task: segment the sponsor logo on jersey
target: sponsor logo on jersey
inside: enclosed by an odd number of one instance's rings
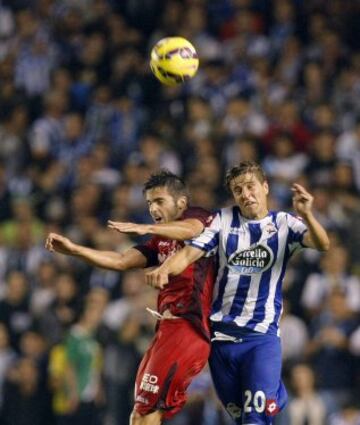
[[[147,405],[148,403],[149,405],[149,400],[144,397],[140,396],[137,396],[136,398],[136,402],[142,403]]]
[[[156,394],[159,392],[158,378],[156,375],[152,375],[148,373],[145,373],[142,378],[142,380],[140,384],[140,389],[144,391],[149,392]]]
[[[266,402],[265,412],[267,416],[274,416],[279,413],[280,409],[275,399],[268,399]]]
[[[263,245],[258,245],[241,251],[237,251],[231,255],[228,262],[230,266],[234,267],[238,272],[245,274],[261,273],[269,268],[272,263],[273,258],[273,254],[271,250],[267,247]]]
[[[226,405],[226,409],[233,419],[236,420],[240,418],[241,418],[242,410],[241,408],[234,403],[229,403]]]
[[[158,246],[159,250],[158,255],[158,260],[161,265],[168,257],[169,257],[173,255],[179,250],[183,247],[176,241],[172,241],[168,240],[170,241],[159,241]]]

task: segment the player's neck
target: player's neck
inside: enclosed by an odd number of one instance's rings
[[[260,220],[264,218],[268,215],[269,212],[267,208],[265,209],[260,211],[256,213],[249,215],[242,214],[244,218],[248,219],[249,220]]]

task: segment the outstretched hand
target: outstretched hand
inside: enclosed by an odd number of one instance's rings
[[[61,235],[54,233],[50,233],[47,237],[45,243],[45,248],[51,252],[56,252],[67,255],[71,255],[74,254],[76,245],[69,239]]]
[[[140,235],[144,235],[148,233],[148,226],[144,224],[140,224],[125,222],[117,222],[109,220],[107,224],[109,228],[117,231],[120,233],[131,233]]]
[[[296,213],[301,217],[305,218],[311,211],[313,203],[314,197],[302,186],[300,184],[294,183],[292,187],[293,197],[293,207]]]

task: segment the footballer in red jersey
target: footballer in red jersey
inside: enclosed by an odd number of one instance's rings
[[[215,272],[214,260],[204,259],[188,267],[182,274],[171,279],[171,283],[159,291],[158,302],[158,311],[151,312],[158,318],[155,336],[138,369],[135,386],[135,403],[129,425],[160,425],[163,419],[170,418],[181,409],[186,401],[186,390],[193,377],[200,372],[207,362],[210,350],[209,328],[208,323]],[[136,268],[143,268],[162,264],[166,259],[184,246],[184,241],[199,235],[212,219],[211,214],[200,208],[191,208],[188,204],[188,196],[185,184],[179,177],[165,170],[151,176],[144,186],[144,192],[154,224],[146,224],[124,223],[109,221],[109,227],[123,233],[150,234],[154,235],[147,243],[133,247],[123,253],[97,250],[76,244],[62,235],[49,233],[45,245],[47,249],[67,255],[75,256],[95,266],[120,271]]]
[[[159,291],[158,300],[158,313],[162,314],[167,311],[175,316],[187,319],[207,341],[209,337],[208,319],[210,311],[212,292],[214,279],[214,269],[213,262],[209,262],[205,257],[204,261],[200,261],[187,268],[184,272],[177,276],[171,277],[171,285],[167,285]],[[134,246],[147,258],[147,267],[161,265],[169,257],[184,247],[184,241],[170,240],[159,236],[155,236],[143,245]],[[190,207],[185,211],[180,219],[185,220],[190,218],[199,220],[206,227],[211,221],[212,217],[208,212],[201,208],[196,208]]]

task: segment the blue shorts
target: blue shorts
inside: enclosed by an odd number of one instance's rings
[[[286,390],[281,380],[281,363],[282,365],[280,338],[274,335],[251,332],[246,332],[237,339],[238,342],[226,341],[213,341],[209,362],[213,380],[218,396],[226,409],[238,425],[272,425],[272,419],[285,405],[287,401],[287,395]]]

